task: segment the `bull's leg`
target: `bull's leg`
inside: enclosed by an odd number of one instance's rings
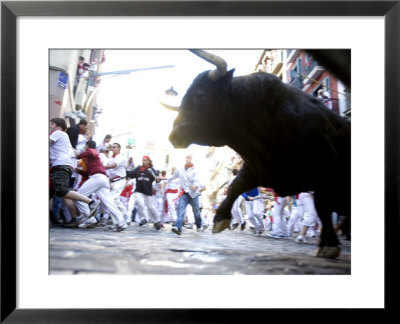
[[[234,180],[228,188],[227,195],[226,199],[224,200],[218,208],[214,217],[214,223],[212,233],[218,233],[228,228],[229,228],[232,216],[231,213],[232,206],[237,197],[241,194],[254,188],[258,186],[257,180],[249,169],[245,163]]]
[[[335,232],[332,222],[332,209],[329,200],[332,199],[332,196],[324,195],[316,193],[315,198],[315,206],[322,223],[322,227],[321,232],[319,245],[316,254],[317,257],[323,257],[332,259],[337,258],[340,254],[340,249],[339,247],[340,243]]]

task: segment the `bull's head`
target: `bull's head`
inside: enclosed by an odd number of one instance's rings
[[[222,126],[223,128],[224,112],[225,108],[229,102],[227,94],[233,74],[233,70],[227,72],[227,65],[225,61],[219,57],[201,50],[190,50],[195,54],[216,66],[216,70],[206,71],[198,75],[184,96],[180,107],[165,106],[170,109],[177,110],[179,113],[174,122],[173,129],[168,138],[175,148],[185,148],[193,143],[204,145],[220,146],[225,144],[221,140],[217,134],[223,133]]]

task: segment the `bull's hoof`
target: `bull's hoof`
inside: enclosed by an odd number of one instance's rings
[[[340,248],[336,246],[323,246],[325,247],[320,247],[318,248],[316,253],[316,257],[321,257],[330,259],[334,259],[338,257],[340,254]]]
[[[226,229],[230,227],[230,224],[231,220],[229,219],[221,219],[223,220],[215,221],[214,224],[212,231],[213,234],[221,232]]]

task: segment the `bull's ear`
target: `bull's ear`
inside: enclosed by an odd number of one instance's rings
[[[226,80],[230,80],[234,77],[233,76],[235,69],[231,69],[230,72],[229,70],[225,76]]]

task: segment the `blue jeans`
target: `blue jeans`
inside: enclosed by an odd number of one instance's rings
[[[188,193],[184,193],[179,199],[178,203],[177,218],[176,227],[181,230],[182,228],[184,218],[187,205],[190,204],[192,207],[193,213],[195,218],[195,222],[198,229],[201,228],[201,220],[199,204],[199,196],[192,198]]]

